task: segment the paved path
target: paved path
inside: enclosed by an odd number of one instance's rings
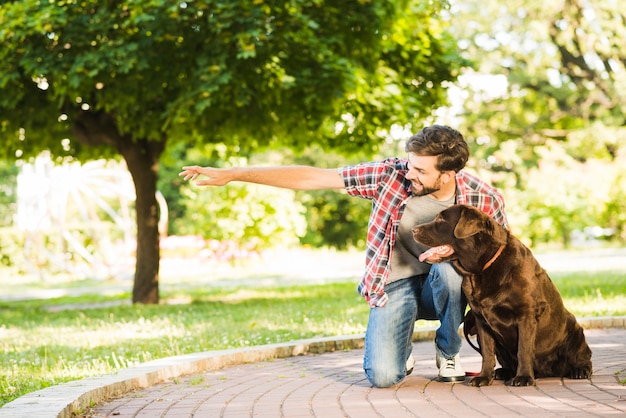
[[[626,417],[626,385],[618,383],[626,379],[626,329],[586,329],[588,342],[593,352],[593,376],[588,380],[550,378],[538,379],[535,387],[509,387],[498,381],[489,387],[475,388],[463,383],[437,383],[433,341],[414,342],[415,370],[404,382],[389,389],[373,389],[365,378],[361,369],[363,350],[357,349],[292,357],[232,366],[223,369],[197,373],[129,393],[124,396],[93,408],[84,415],[90,417],[172,417],[318,417],[322,418],[345,417],[462,417]],[[480,356],[464,343],[461,353],[465,369],[470,372],[480,369]]]

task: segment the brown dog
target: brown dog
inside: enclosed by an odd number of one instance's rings
[[[412,230],[415,241],[433,248],[422,255],[421,259],[438,254],[437,262],[452,260],[455,267],[463,276],[462,287],[475,317],[482,360],[481,372],[469,382],[473,386],[483,386],[491,384],[494,378],[506,380],[513,386],[535,385],[535,377],[568,377],[576,379],[587,379],[592,373],[591,351],[587,344],[581,327],[574,316],[565,308],[560,294],[548,275],[525,245],[485,213],[471,206],[455,205],[441,212],[433,222],[417,226]],[[494,372],[496,356],[502,368]]]

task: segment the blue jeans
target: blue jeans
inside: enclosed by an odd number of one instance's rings
[[[428,274],[395,281],[386,285],[385,290],[389,298],[385,307],[375,307],[370,309],[369,320],[365,338],[364,370],[367,378],[375,387],[391,387],[406,378],[406,362],[412,352],[412,337],[415,321],[419,319],[440,320],[440,325],[436,332],[435,344],[446,358],[453,358],[460,350],[462,341],[458,329],[464,317],[466,301],[461,288],[462,278],[450,263],[433,264]]]

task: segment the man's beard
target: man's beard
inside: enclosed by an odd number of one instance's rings
[[[431,187],[427,187],[422,184],[424,183],[419,183],[422,185],[422,189],[418,191],[417,192],[413,186],[412,190],[412,194],[415,196],[423,196],[431,194],[436,192],[440,190],[441,188],[441,173],[435,182],[435,184]]]

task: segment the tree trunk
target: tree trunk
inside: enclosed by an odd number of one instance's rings
[[[136,267],[132,299],[132,303],[155,304],[159,303],[159,265],[160,257],[158,224],[159,216],[158,205],[156,197],[156,188],[158,172],[158,164],[160,156],[163,150],[165,141],[159,142],[143,140],[139,141],[126,142],[120,150],[126,162],[134,182],[136,193],[137,244],[136,261]]]
[[[159,303],[159,266],[160,258],[158,221],[159,217],[156,190],[159,159],[165,147],[166,138],[156,141],[141,139],[134,139],[129,135],[120,134],[113,117],[104,111],[92,112],[81,112],[73,126],[73,131],[77,139],[85,145],[108,145],[116,149],[123,157],[132,176],[136,192],[136,211],[137,233],[136,266],[132,299],[132,303],[153,304]]]

